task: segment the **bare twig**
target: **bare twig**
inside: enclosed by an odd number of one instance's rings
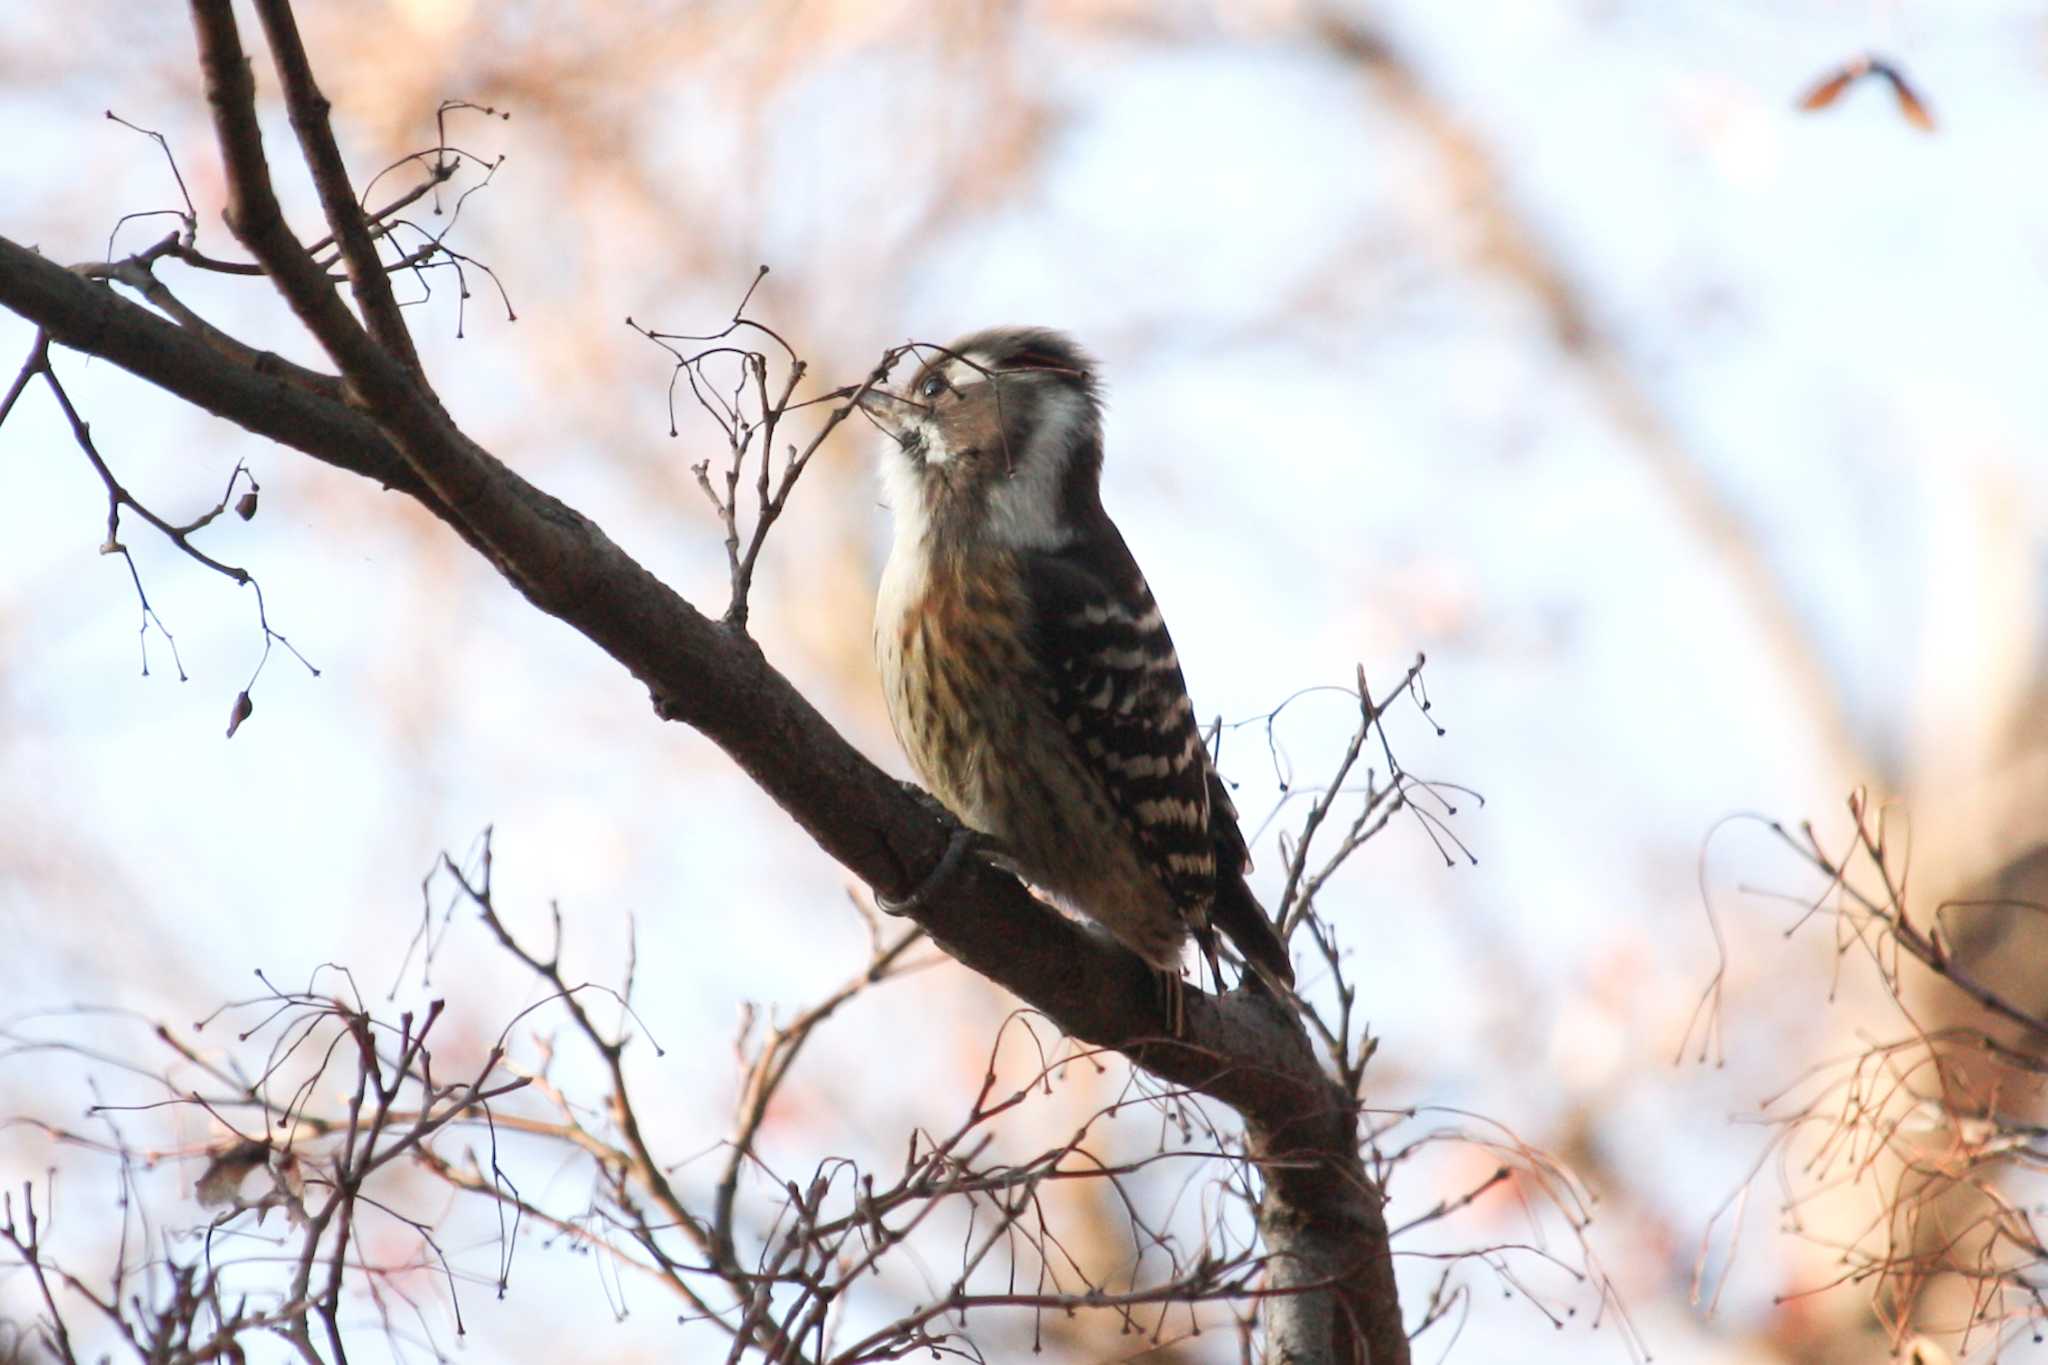
[[[1843,851],[1831,853],[1813,824],[1760,823],[1822,880],[1819,892],[1795,900],[1802,912],[1788,933],[1818,918],[1833,928],[1838,961],[1854,955],[1867,963],[1907,1027],[1897,1038],[1868,1040],[1854,1053],[1818,1063],[1765,1102],[1756,1119],[1772,1131],[1749,1178],[1726,1201],[1703,1236],[1696,1279],[1703,1287],[1709,1256],[1734,1257],[1751,1187],[1769,1164],[1778,1166],[1787,1229],[1835,1252],[1842,1269],[1830,1279],[1782,1297],[1795,1298],[1849,1285],[1862,1286],[1899,1350],[1916,1334],[1920,1290],[1938,1277],[1953,1276],[1972,1291],[1963,1342],[1984,1338],[1991,1345],[2048,1325],[2048,1291],[2038,1273],[2048,1258],[2036,1203],[2000,1186],[2011,1179],[2034,1178],[2048,1162],[2048,1130],[2025,1111],[2047,1070],[2048,1020],[1977,977],[1953,951],[1944,924],[1948,912],[1967,902],[1945,903],[1929,915],[1915,909],[1910,892],[1908,849],[1885,810],[1858,790],[1847,801],[1851,824]],[[1906,964],[1913,963],[1981,1011],[1980,1021],[1927,1028],[1907,1003]],[[1846,1236],[1810,1227],[1801,1211],[1823,1196],[1846,1188],[1863,1192],[1868,1216]],[[2007,1094],[1998,1077],[2027,1080],[2022,1094]],[[2006,901],[2004,907],[2048,914],[2048,908]]]

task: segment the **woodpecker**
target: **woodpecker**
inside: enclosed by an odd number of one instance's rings
[[[1178,1027],[1182,952],[1192,932],[1218,979],[1214,929],[1220,929],[1272,990],[1294,981],[1287,948],[1244,881],[1250,859],[1227,788],[1213,769],[1171,639],[1148,584],[1099,498],[1103,453],[1100,391],[1092,360],[1063,334],[1040,328],[996,328],[932,349],[904,391],[871,390],[861,404],[887,436],[880,470],[895,529],[877,600],[874,639],[891,724],[917,775],[996,859],[1061,904],[1086,915],[1165,976]]]

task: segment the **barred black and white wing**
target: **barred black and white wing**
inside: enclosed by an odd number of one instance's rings
[[[1041,552],[1026,556],[1022,573],[1035,620],[1030,644],[1050,703],[1086,768],[1094,774],[1140,849],[1142,860],[1208,952],[1212,953],[1212,917],[1244,954],[1284,980],[1293,980],[1286,952],[1242,880],[1248,857],[1227,792],[1213,773],[1172,641],[1148,586],[1113,525],[1104,517],[1081,551]]]

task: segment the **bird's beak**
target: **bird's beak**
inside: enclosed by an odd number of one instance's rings
[[[871,388],[859,398],[858,405],[886,433],[902,443],[909,443],[923,410],[922,406],[900,396],[879,388]]]

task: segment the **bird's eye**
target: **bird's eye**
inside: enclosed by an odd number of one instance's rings
[[[918,392],[921,397],[927,400],[934,400],[948,387],[947,382],[943,376],[938,374],[933,374],[925,379],[918,387]]]

